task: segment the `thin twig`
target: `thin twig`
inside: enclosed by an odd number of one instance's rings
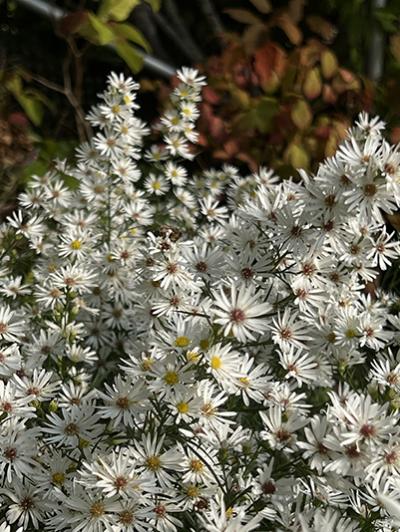
[[[72,88],[72,83],[70,73],[70,68],[71,60],[73,53],[71,47],[63,63],[64,92],[65,95],[72,107],[74,107],[76,124],[80,141],[88,140],[91,136],[91,132],[88,123],[86,122],[84,113],[80,104],[76,97]]]
[[[65,91],[63,87],[49,80],[48,80],[37,74],[33,74],[29,72],[29,77],[34,81],[53,91],[63,94],[65,97]]]

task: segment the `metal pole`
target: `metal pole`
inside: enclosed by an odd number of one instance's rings
[[[378,27],[376,21],[372,30],[369,53],[368,70],[368,75],[373,81],[378,82],[381,78],[383,74],[384,62],[384,58],[385,38],[381,28]],[[385,7],[387,2],[386,0],[372,0],[371,5],[372,9],[372,13],[374,13],[376,9],[380,9]]]
[[[62,9],[56,6],[51,5],[44,0],[17,0],[18,3],[39,14],[55,21],[59,20],[68,14],[68,11]],[[146,53],[140,48],[136,46],[133,46],[138,54],[142,57],[144,67],[149,69],[164,77],[169,78],[175,74],[175,69],[171,66],[163,61],[151,55]],[[111,45],[108,45],[112,48],[115,48]]]

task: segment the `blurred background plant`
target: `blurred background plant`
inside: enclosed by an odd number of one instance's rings
[[[333,153],[355,115],[362,109],[380,113],[389,124],[393,142],[400,140],[400,109],[397,94],[400,83],[400,0],[191,0],[47,0],[0,0],[0,126],[2,134],[0,142],[1,202],[12,207],[12,199],[28,175],[48,167],[55,155],[62,157],[71,154],[76,143],[91,134],[82,118],[103,87],[105,77],[110,70],[133,72],[142,82],[141,106],[146,120],[152,121],[165,102],[173,80],[169,79],[175,68],[184,64],[197,66],[208,76],[209,86],[205,89],[199,126],[204,157],[216,164],[223,161],[233,162],[253,170],[262,162],[278,170],[283,177],[292,174],[297,166],[314,169],[322,158]]]
[[[226,13],[243,26],[241,33],[229,33],[224,36],[225,46],[221,54],[210,57],[205,65],[210,84],[206,91],[200,124],[203,145],[211,149],[214,158],[226,160],[238,159],[247,163],[253,171],[259,164],[268,164],[279,170],[281,175],[292,175],[295,168],[314,169],[318,161],[333,154],[355,115],[362,109],[370,110],[373,94],[371,82],[340,65],[333,46],[337,31],[331,23],[314,14],[306,14],[303,1],[295,0],[280,9],[274,9],[268,0],[252,0],[253,9],[225,9]]]

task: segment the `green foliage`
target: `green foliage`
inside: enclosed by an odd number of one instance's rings
[[[98,14],[99,17],[107,21],[111,20],[120,21],[125,21],[129,16],[132,11],[140,2],[140,0],[103,0],[99,9]]]
[[[126,63],[133,72],[137,72],[141,69],[143,62],[142,58],[132,46],[128,43],[124,41],[118,42],[117,40],[115,43],[116,50],[119,55]]]
[[[119,24],[112,25],[112,27],[114,34],[125,39],[141,46],[145,51],[150,51],[150,47],[148,42],[144,38],[141,32],[136,29],[133,25],[126,23],[121,23]]]
[[[111,43],[115,37],[113,32],[111,28],[99,17],[91,13],[87,13],[86,19],[84,23],[80,26],[78,30],[79,34],[94,44],[103,45]]]
[[[39,126],[42,122],[45,107],[51,108],[52,106],[50,101],[39,91],[29,87],[28,88],[24,87],[22,76],[17,70],[10,76],[6,76],[4,72],[1,77],[5,88],[14,96],[28,117],[35,126]]]
[[[131,42],[146,51],[150,51],[150,45],[138,28],[126,21],[135,7],[140,4],[142,0],[103,0],[96,14],[88,10],[73,13],[64,18],[61,25],[62,32],[66,36],[75,34],[85,38],[91,43],[100,46],[109,45],[114,47],[118,54],[126,63],[132,72],[136,73],[142,68],[143,62],[141,54],[139,50],[128,43]],[[157,8],[159,4],[155,3],[154,7]]]
[[[242,34],[226,34],[225,47],[221,54],[210,58],[204,67],[210,84],[205,92],[200,125],[203,146],[216,159],[242,161],[254,169],[261,164],[267,164],[286,174],[293,174],[295,168],[313,169],[322,158],[332,155],[343,136],[353,116],[361,110],[369,107],[372,97],[372,89],[369,83],[341,65],[331,42],[336,30],[331,23],[317,15],[304,11],[303,1],[293,0],[284,7],[277,8],[268,2],[249,0],[248,7],[229,9],[224,11],[237,22],[243,24]]]
[[[21,182],[25,184],[29,181],[32,175],[45,175],[53,166],[56,159],[58,160],[71,157],[78,142],[74,141],[61,140],[57,141],[52,139],[43,139],[40,144],[40,148],[34,161],[24,166],[21,170],[19,174]],[[73,188],[76,186],[76,180],[69,176],[63,176],[66,183],[69,186]]]

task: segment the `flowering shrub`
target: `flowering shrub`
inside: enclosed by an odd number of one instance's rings
[[[134,115],[136,83],[112,73],[100,103],[87,117],[97,131],[91,143],[79,147],[76,166],[59,160],[54,171],[35,177],[19,199],[20,209],[1,226],[2,250],[0,324],[0,409],[1,530],[127,531],[329,531],[394,530],[400,521],[400,432],[399,419],[400,363],[398,356],[400,321],[394,297],[380,291],[368,296],[363,288],[400,255],[399,243],[386,232],[383,213],[392,213],[400,203],[400,153],[382,138],[383,122],[362,115],[334,157],[324,162],[314,177],[301,172],[301,181],[281,181],[268,169],[242,178],[234,168],[196,170],[194,123],[204,79],[193,70],[183,69],[168,112],[161,119],[162,142],[146,148],[147,127]]]

